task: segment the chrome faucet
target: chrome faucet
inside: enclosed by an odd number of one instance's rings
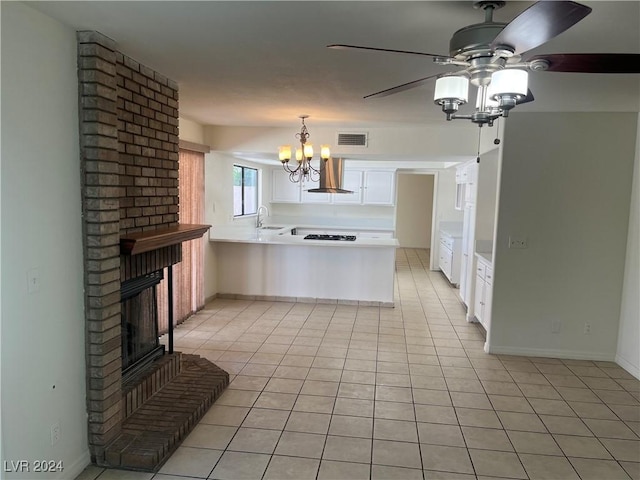
[[[257,209],[256,226],[256,228],[261,228],[263,224],[261,216],[261,211],[263,208],[266,212],[266,216],[269,216],[269,210],[266,206],[262,205]]]

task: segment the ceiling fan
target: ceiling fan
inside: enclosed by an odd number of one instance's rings
[[[415,88],[436,78],[434,101],[440,105],[448,120],[457,119],[467,119],[481,126],[487,124],[491,126],[496,118],[508,116],[509,111],[517,105],[533,101],[534,97],[528,87],[528,71],[541,72],[619,73],[640,73],[640,54],[616,53],[576,53],[535,55],[525,60],[522,55],[554,38],[586,17],[592,11],[590,7],[571,1],[538,1],[506,24],[492,21],[494,11],[504,6],[506,2],[495,0],[480,0],[474,2],[474,7],[485,11],[485,22],[464,27],[454,33],[451,39],[449,56],[420,52],[331,43],[327,48],[340,49],[355,49],[428,56],[438,65],[461,67],[458,71],[428,76],[365,96],[364,98],[378,98]],[[478,88],[476,110],[470,115],[456,114],[458,107],[468,101],[468,83]]]

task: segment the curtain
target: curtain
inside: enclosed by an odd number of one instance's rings
[[[182,261],[173,266],[173,277],[174,325],[181,323],[192,314],[203,307],[205,302],[204,289],[204,248],[206,240],[205,236],[201,238],[182,243]],[[204,224],[204,154],[188,150],[180,150],[179,159],[179,223],[184,224]],[[159,312],[159,326],[160,334],[166,333],[168,329],[167,269],[164,270],[164,279],[157,289]]]

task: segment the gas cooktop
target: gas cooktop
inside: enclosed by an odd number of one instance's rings
[[[345,241],[355,241],[357,236],[353,235],[340,235],[318,234],[309,234],[304,237],[304,239],[319,240]]]

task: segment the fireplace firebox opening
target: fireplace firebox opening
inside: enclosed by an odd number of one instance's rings
[[[158,309],[156,293],[156,288],[164,276],[161,270],[125,281],[121,285],[122,376],[124,381],[154,360],[164,354],[164,345],[159,344],[158,325]]]

